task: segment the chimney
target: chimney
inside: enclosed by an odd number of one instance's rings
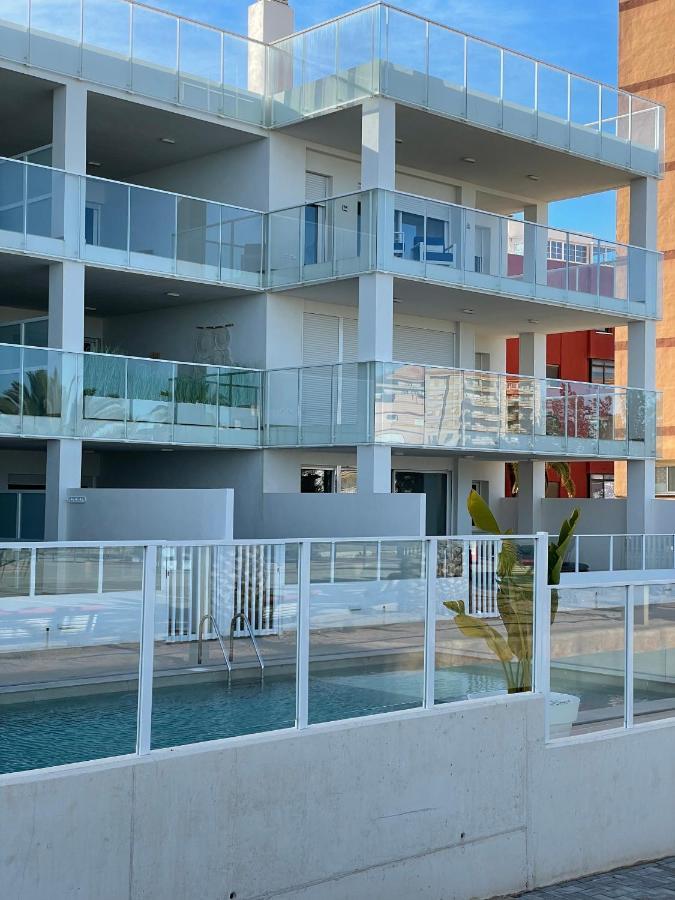
[[[264,43],[270,43],[294,33],[294,12],[288,4],[288,0],[257,0],[248,7],[248,36]]]

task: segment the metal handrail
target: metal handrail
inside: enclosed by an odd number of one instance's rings
[[[202,664],[203,643],[204,631],[204,625],[207,620],[210,620],[217,637],[229,674],[232,668],[230,660],[226,652],[222,637],[216,621],[214,617],[211,613],[207,613],[202,616],[199,624],[198,639],[197,662],[198,666]]]
[[[234,632],[236,623],[241,620],[247,629],[261,670],[261,675],[264,674],[264,662],[259,649],[249,618],[242,611],[233,615],[230,625],[230,634],[229,657],[230,662],[234,662]]]

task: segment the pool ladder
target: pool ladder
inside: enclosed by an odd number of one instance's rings
[[[204,627],[206,622],[210,622],[219,642],[220,648],[228,670],[228,676],[231,672],[234,659],[234,633],[237,622],[241,621],[248,632],[255,652],[262,676],[264,676],[264,662],[249,619],[244,612],[239,612],[232,617],[230,624],[229,653],[225,649],[223,639],[213,614],[209,613],[204,614],[200,620],[198,634],[197,665],[202,665],[203,655]]]

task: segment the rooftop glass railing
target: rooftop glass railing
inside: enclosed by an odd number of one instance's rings
[[[258,125],[265,122],[265,73],[267,56],[276,52],[254,41],[141,3],[124,0],[60,0],[57,8],[51,0],[5,0],[0,5],[0,57],[53,72],[82,78],[90,82]]]
[[[552,66],[389,5],[376,4],[342,16],[276,42],[273,46],[284,54],[271,62],[268,79],[272,125],[280,125],[378,93],[432,112],[616,165],[655,175],[660,171],[664,141],[664,107],[649,100]]]
[[[30,437],[54,437],[150,443],[248,447],[259,445],[262,375],[259,371],[102,354],[78,353],[42,348],[0,344],[0,434]]]
[[[325,280],[376,270],[468,289],[626,315],[656,318],[659,314],[662,253],[546,226],[399,192],[365,191],[271,213],[268,217],[267,250],[267,283],[273,288]]]
[[[378,94],[443,115],[651,175],[659,174],[664,142],[664,108],[652,101],[580,76],[382,3],[360,9],[268,45],[140,3],[126,0],[61,0],[56,13],[51,0],[5,0],[0,6],[0,57],[158,100],[258,125],[279,126]]]
[[[88,176],[79,176],[48,167],[0,157],[0,248],[80,260],[102,265],[229,284],[259,290],[262,283],[264,215],[260,212],[155,189]]]
[[[613,459],[654,457],[658,395],[652,392],[629,388],[394,362],[357,362],[266,371],[264,441],[267,446],[324,446],[376,443],[415,448],[438,448],[502,453]]]

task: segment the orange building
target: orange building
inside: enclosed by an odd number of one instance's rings
[[[656,324],[657,363],[656,367],[657,389],[662,392],[662,406],[658,432],[659,443],[656,479],[657,494],[675,494],[675,0],[619,0],[619,84],[621,88],[657,101],[666,106],[665,127],[665,176],[659,185],[658,208],[658,249],[664,251],[663,276],[663,319]],[[626,328],[616,328],[616,355],[617,383],[627,383]],[[617,239],[628,242],[628,191],[619,192],[617,210]],[[616,463],[617,494],[625,491],[625,464]]]

